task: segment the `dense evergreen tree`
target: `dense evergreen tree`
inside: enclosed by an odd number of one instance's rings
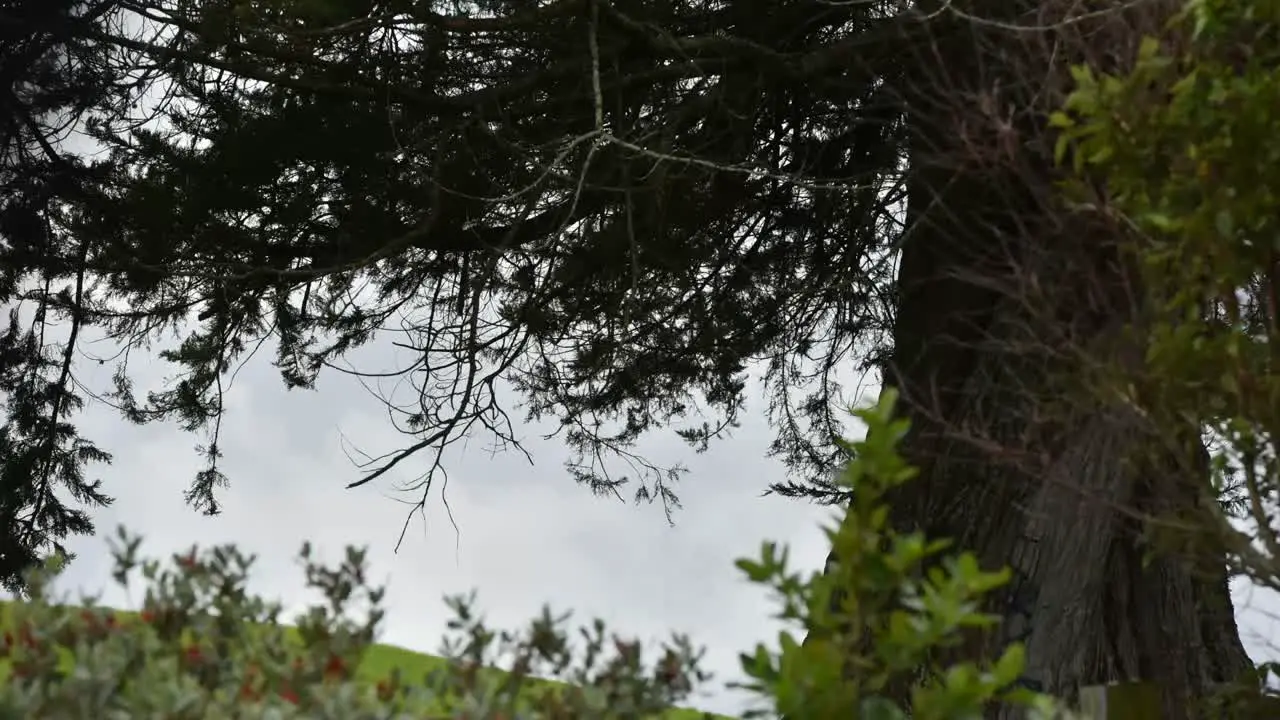
[[[907,447],[922,476],[894,501],[893,515],[901,526],[918,527],[972,549],[991,567],[1011,565],[1013,580],[995,606],[1005,619],[1000,631],[960,650],[990,652],[1015,639],[1027,644],[1026,682],[1070,699],[1079,685],[1142,678],[1159,684],[1167,717],[1204,717],[1192,704],[1226,684],[1240,681],[1251,667],[1236,626],[1222,554],[1210,543],[1196,552],[1171,553],[1153,539],[1154,527],[1173,517],[1185,526],[1215,526],[1204,511],[1216,501],[1200,427],[1190,417],[1173,424],[1156,424],[1129,400],[1099,390],[1094,380],[1101,367],[1115,377],[1141,371],[1147,324],[1158,306],[1134,266],[1133,234],[1113,217],[1066,203],[1046,118],[1060,107],[1073,62],[1107,70],[1129,66],[1144,32],[1159,32],[1170,14],[1158,3],[1081,16],[1069,3],[972,3],[939,14],[914,56],[916,77],[904,86],[909,134],[908,214],[897,284],[899,295],[888,376],[911,400],[914,431]],[[998,717],[1019,717],[1007,708],[992,711]]]
[[[806,1],[762,6],[558,2],[537,10],[497,3],[501,18],[442,13],[431,3],[138,3],[161,37],[149,42],[115,40],[167,63],[174,100],[163,109],[168,128],[96,133],[114,152],[113,207],[78,224],[75,232],[95,240],[87,265],[104,281],[85,313],[120,337],[150,336],[197,313],[201,321],[167,357],[182,373],[169,390],[135,401],[122,374],[119,398],[136,420],[177,417],[190,428],[208,428],[221,414],[218,379],[264,335],[280,340],[277,364],[290,387],[311,387],[321,370],[380,330],[397,334],[421,356],[405,373],[419,390],[418,407],[402,416],[413,445],[369,473],[368,479],[417,451],[436,451],[481,426],[509,439],[506,415],[494,398],[499,377],[517,386],[535,417],[554,417],[580,456],[573,473],[599,491],[613,488],[604,464],[610,456],[641,462],[626,450],[643,432],[693,416],[703,404],[715,417],[681,432],[699,446],[736,420],[749,361],[769,360],[780,455],[815,476],[832,468],[832,371],[884,322],[875,314],[890,267],[884,244],[898,173],[897,113],[880,77],[895,66],[882,48],[884,71],[858,70],[890,24],[862,4],[814,12]],[[219,476],[212,465],[191,490],[194,503],[210,510]],[[669,469],[645,466],[644,488],[671,502]]]
[[[1053,50],[1071,26],[1071,53],[1101,46],[1118,63],[1132,27],[1124,12],[1093,22],[1042,22],[1046,3],[949,3],[929,11],[873,2],[641,0],[465,3],[356,0],[131,0],[121,4],[146,26],[137,36],[84,25],[81,38],[149,58],[170,83],[160,125],[126,130],[97,122],[91,132],[111,149],[93,193],[67,196],[52,254],[13,262],[15,277],[94,277],[91,289],[42,301],[136,344],[175,328],[185,339],[163,356],[180,370],[170,387],[137,399],[122,365],[114,397],[135,422],[171,418],[214,437],[188,497],[197,508],[216,512],[222,379],[261,340],[278,341],[277,365],[289,387],[309,388],[350,349],[394,334],[418,359],[401,372],[417,390],[415,408],[399,411],[408,444],[352,484],[371,481],[410,456],[439,453],[470,433],[488,431],[514,443],[499,382],[514,386],[534,418],[554,419],[577,454],[570,471],[597,492],[616,491],[616,461],[640,469],[639,498],[651,493],[671,506],[674,469],[652,466],[630,449],[644,432],[672,426],[701,448],[737,419],[751,362],[765,362],[776,452],[798,475],[779,492],[837,499],[825,480],[837,462],[838,372],[861,360],[901,385],[917,426],[905,449],[925,473],[895,504],[899,522],[959,540],[992,564],[1013,563],[1021,575],[1009,595],[1011,627],[1027,636],[1033,680],[1068,694],[1078,683],[1134,675],[1163,680],[1174,712],[1201,687],[1232,677],[1246,666],[1222,575],[1198,576],[1172,560],[1144,571],[1133,522],[1114,507],[1175,513],[1199,502],[1194,480],[1203,450],[1194,432],[1145,473],[1130,467],[1127,448],[1153,442],[1116,408],[1074,400],[1072,362],[1121,357],[1115,329],[1135,314],[1111,236],[1078,222],[1048,197],[1055,180],[1042,122],[1068,60]],[[1191,652],[1168,654],[1170,628]],[[1073,501],[1083,487],[1099,502]]]
[[[88,39],[87,35],[109,28],[116,9],[115,1],[79,2],[72,0],[6,0],[0,3],[0,304],[9,310],[8,325],[0,335],[0,388],[7,410],[0,432],[0,581],[9,590],[18,587],[20,572],[48,551],[62,552],[61,541],[69,535],[93,531],[88,511],[109,503],[98,482],[85,476],[86,463],[109,460],[109,455],[78,433],[71,419],[84,402],[73,382],[72,363],[76,341],[87,320],[78,309],[85,297],[88,240],[66,234],[62,220],[90,206],[99,192],[99,173],[63,148],[63,140],[91,115],[108,113],[146,81],[146,72],[130,72],[114,48]],[[70,338],[61,343],[45,329],[52,322],[62,322]],[[24,326],[17,308],[24,303],[34,310],[33,321]],[[78,507],[65,503],[64,491]]]

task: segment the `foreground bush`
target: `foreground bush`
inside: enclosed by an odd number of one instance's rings
[[[330,569],[312,561],[307,547],[302,552],[308,585],[322,593],[325,601],[297,619],[296,630],[279,624],[280,607],[245,593],[245,580],[252,561],[230,546],[176,556],[169,567],[136,560],[139,541],[123,533],[116,554],[116,578],[123,584],[137,567],[148,584],[142,610],[134,615],[50,601],[47,572],[34,575],[29,600],[14,605],[0,652],[8,659],[10,680],[0,693],[0,716],[19,718],[389,718],[640,717],[660,714],[687,697],[698,671],[687,642],[675,641],[655,664],[642,665],[638,646],[606,637],[600,624],[583,630],[586,646],[571,654],[562,620],[543,615],[523,633],[491,633],[472,615],[467,600],[449,600],[455,614],[447,652],[451,661],[420,678],[394,671],[382,678],[357,678],[355,672],[372,643],[380,620],[381,590],[365,587],[363,554],[350,549],[344,563]],[[579,687],[570,688],[532,678],[534,671],[573,679]],[[349,620],[353,605],[364,603],[369,607],[362,622]],[[483,669],[504,659],[512,672],[500,673]]]
[[[1201,489],[1212,501],[1226,495],[1227,508],[1206,501],[1203,515],[1160,528],[1163,542],[1220,548],[1234,571],[1280,591],[1280,547],[1274,517],[1280,498],[1280,275],[1280,83],[1280,4],[1270,0],[1189,0],[1160,37],[1146,37],[1132,72],[1116,75],[1077,68],[1076,84],[1064,110],[1053,119],[1060,129],[1059,156],[1071,158],[1076,181],[1067,186],[1084,207],[1113,219],[1129,229],[1128,255],[1155,312],[1130,328],[1146,350],[1143,362],[1129,368],[1109,368],[1103,391],[1137,408],[1166,434],[1210,429],[1217,444],[1211,483]]]
[[[1,652],[9,664],[10,681],[0,689],[0,717],[90,719],[160,717],[173,719],[360,718],[637,718],[697,714],[673,709],[708,680],[688,639],[677,637],[654,653],[643,653],[640,644],[609,635],[600,621],[582,629],[575,645],[564,628],[567,618],[545,613],[521,632],[493,632],[472,614],[469,600],[449,600],[455,616],[443,648],[446,662],[421,678],[398,672],[362,681],[354,672],[376,636],[383,591],[366,585],[363,552],[351,549],[338,567],[323,567],[302,549],[307,583],[325,600],[297,619],[295,631],[279,624],[280,607],[247,593],[246,577],[252,561],[230,546],[178,555],[168,565],[138,559],[140,541],[121,531],[115,548],[115,580],[125,586],[139,572],[147,585],[143,608],[135,616],[58,602],[49,591],[52,568],[31,575],[29,598],[13,606]],[[767,586],[778,602],[785,627],[775,646],[762,645],[742,658],[748,688],[760,699],[758,713],[797,718],[915,718],[919,720],[978,719],[993,701],[1026,705],[1036,717],[1057,716],[1050,700],[1015,686],[1022,667],[1021,647],[1013,646],[994,663],[930,668],[930,653],[959,643],[964,632],[997,622],[978,611],[983,594],[1005,581],[1005,575],[982,572],[971,554],[940,556],[946,544],[888,528],[883,493],[914,475],[895,450],[907,424],[892,417],[894,394],[889,391],[877,407],[856,412],[868,427],[868,440],[848,446],[853,458],[840,481],[854,491],[855,503],[826,531],[842,562],[832,573],[795,574],[788,566],[787,550],[766,543],[758,558],[737,563],[753,582]],[[358,604],[367,607],[361,622],[350,619]]]
[[[1208,431],[1215,453],[1207,471],[1192,466],[1185,486],[1201,495],[1198,512],[1143,519],[1145,546],[1220,573],[1223,564],[1256,584],[1280,591],[1280,551],[1275,514],[1280,498],[1280,284],[1280,213],[1280,4],[1271,0],[1188,0],[1160,33],[1144,39],[1132,68],[1119,74],[1079,65],[1074,72],[1074,85],[1063,110],[1050,120],[1060,131],[1056,158],[1070,171],[1064,189],[1078,210],[1106,219],[1124,232],[1120,260],[1130,266],[1148,313],[1129,324],[1134,345],[1142,349],[1141,361],[1096,368],[1100,396],[1136,409],[1162,437],[1179,438]],[[1230,706],[1230,717],[1280,717],[1280,698],[1274,691],[1280,663],[1265,663],[1210,703]]]

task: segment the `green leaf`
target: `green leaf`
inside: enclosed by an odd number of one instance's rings
[[[1061,165],[1062,162],[1070,145],[1072,138],[1065,133],[1060,134],[1055,142],[1054,155],[1054,161],[1055,165]]]
[[[1109,144],[1104,144],[1099,146],[1089,155],[1088,162],[1096,165],[1105,163],[1113,157],[1114,153],[1114,148]]]
[[[1156,57],[1160,50],[1159,43],[1156,39],[1150,36],[1144,36],[1140,43],[1138,51],[1138,58],[1140,62],[1148,61]]]
[[[1152,211],[1145,214],[1141,217],[1142,221],[1160,231],[1165,232],[1173,232],[1180,226],[1179,222],[1171,216],[1162,212]]]
[[[1224,208],[1218,211],[1215,215],[1215,228],[1220,236],[1224,239],[1231,239],[1234,235],[1235,226],[1233,215],[1229,209]]]
[[[993,676],[999,686],[1005,686],[1015,681],[1023,671],[1025,664],[1025,647],[1020,643],[1014,643],[1007,648],[991,670]]]
[[[1077,85],[1086,86],[1094,84],[1094,76],[1092,68],[1085,64],[1077,64],[1071,66],[1069,71],[1073,79]]]
[[[906,713],[890,700],[880,696],[874,696],[863,699],[860,703],[858,717],[864,720],[904,720],[908,717]]]
[[[749,580],[754,583],[761,583],[767,581],[771,575],[769,568],[745,558],[735,560],[735,565],[746,574]]]

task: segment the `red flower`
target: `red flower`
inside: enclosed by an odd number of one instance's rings
[[[88,609],[83,609],[80,614],[80,617],[88,637],[92,639],[101,638],[110,627],[109,615],[105,620],[103,616]]]
[[[183,660],[187,663],[193,665],[199,664],[203,659],[202,653],[199,647],[194,645],[184,647],[183,656]]]
[[[324,669],[324,676],[328,679],[341,679],[346,677],[347,673],[347,667],[345,661],[341,658],[334,654],[330,654]]]
[[[247,680],[242,683],[239,694],[242,699],[249,700],[258,700],[260,697],[260,692],[254,688],[252,683],[248,680]]]
[[[142,622],[149,624],[153,623],[156,618],[155,612],[149,609],[144,609],[140,614],[140,618]]]
[[[298,704],[299,698],[296,692],[290,686],[286,686],[280,691],[279,696],[291,704]]]

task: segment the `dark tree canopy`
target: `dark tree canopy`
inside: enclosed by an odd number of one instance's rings
[[[0,3],[0,303],[10,308],[7,326],[0,334],[0,391],[6,410],[0,429],[0,583],[11,589],[18,585],[20,572],[47,550],[61,551],[61,539],[93,530],[88,510],[109,503],[98,482],[85,477],[85,463],[109,461],[111,456],[77,433],[71,417],[84,403],[71,374],[75,342],[88,319],[80,309],[86,299],[88,242],[64,229],[86,210],[105,175],[63,150],[63,141],[92,113],[116,115],[146,80],[146,71],[108,46],[88,39],[91,34],[112,31],[119,10],[114,0],[89,3],[70,0],[6,0]],[[69,327],[69,340],[61,344],[45,332],[53,322]],[[24,326],[17,311],[18,301],[31,301],[35,321]]]
[[[653,466],[634,447],[646,432],[673,429],[700,450],[737,422],[752,368],[764,367],[775,453],[794,473],[779,493],[839,500],[826,479],[840,460],[838,372],[878,368],[903,389],[914,423],[903,450],[921,476],[893,500],[894,524],[957,540],[990,567],[1010,566],[1017,577],[993,609],[1009,621],[961,649],[983,654],[1024,638],[1031,678],[1056,693],[1132,675],[1160,680],[1170,716],[1182,716],[1199,694],[1249,667],[1233,620],[1221,553],[1201,553],[1202,573],[1181,557],[1142,558],[1142,517],[1188,516],[1212,504],[1198,426],[1156,436],[1138,412],[1081,389],[1080,362],[1126,363],[1143,352],[1132,322],[1154,308],[1124,267],[1128,230],[1062,202],[1046,116],[1059,108],[1072,62],[1122,68],[1145,29],[1164,27],[1173,3],[1119,3],[1094,13],[1073,2],[880,2],[809,0],[115,0],[106,3],[2,4],[4,86],[3,301],[36,307],[35,327],[13,327],[0,345],[0,381],[9,405],[3,451],[6,579],[69,534],[91,531],[88,514],[57,502],[58,482],[82,505],[108,502],[83,476],[85,462],[107,457],[74,432],[73,348],[88,329],[140,350],[176,334],[180,341],[158,352],[174,369],[163,389],[136,394],[124,352],[108,397],[132,422],[173,421],[202,436],[207,463],[186,494],[194,508],[217,513],[223,395],[232,372],[268,343],[286,387],[307,389],[334,372],[407,381],[412,398],[384,397],[406,445],[369,463],[352,487],[375,480],[410,457],[426,469],[415,489],[424,504],[446,448],[483,431],[515,446],[510,410],[553,423],[575,454],[569,472],[596,492],[617,494],[627,468],[643,497],[674,507],[677,469]],[[376,338],[393,342],[412,360],[394,371],[349,366],[352,351]],[[79,161],[50,140],[67,117],[110,152]],[[66,343],[44,339],[52,320],[71,327]]]
[[[362,371],[342,364],[344,354],[378,336],[402,344],[416,359],[398,370],[415,388],[413,405],[392,404],[407,446],[367,467],[358,485],[423,452],[434,469],[445,446],[485,429],[513,443],[504,388],[514,388],[530,419],[553,419],[576,456],[570,472],[597,492],[617,492],[619,466],[639,475],[637,495],[677,504],[670,485],[680,469],[653,466],[630,450],[642,433],[671,426],[698,449],[736,423],[752,364],[764,363],[778,454],[804,482],[777,489],[820,494],[836,459],[840,397],[835,373],[869,357],[886,324],[902,160],[899,98],[893,89],[910,23],[873,3],[558,0],[552,3],[307,0],[133,1],[120,2],[116,22],[75,25],[77,42],[96,53],[132,53],[159,73],[147,85],[158,101],[149,124],[122,125],[125,107],[85,124],[88,132],[112,152],[82,169],[95,180],[46,213],[52,239],[40,258],[6,247],[4,264],[29,299],[137,348],[176,328],[183,340],[161,354],[178,370],[167,388],[136,398],[123,361],[110,397],[135,422],[169,419],[205,434],[208,464],[187,492],[194,507],[216,513],[222,392],[227,375],[263,341],[278,342],[276,363],[288,387],[312,388],[321,373]]]

